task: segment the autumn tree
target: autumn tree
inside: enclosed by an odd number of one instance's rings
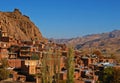
[[[9,70],[7,70],[8,64],[7,59],[1,59],[1,64],[2,64],[0,68],[0,80],[3,80],[8,78],[10,73],[9,74]]]
[[[42,63],[41,74],[41,79],[42,83],[47,83],[47,71],[48,73],[47,66],[47,57],[46,53],[43,53]]]
[[[74,83],[74,52],[72,48],[70,48],[68,49],[67,62],[67,83]]]
[[[53,79],[54,82],[52,83],[59,83],[60,73],[60,56],[61,58],[60,50],[57,49],[55,52],[55,54],[53,60],[54,58],[53,62],[54,60],[53,66],[53,70],[54,74]]]

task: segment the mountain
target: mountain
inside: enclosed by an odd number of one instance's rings
[[[15,39],[20,40],[32,40],[36,39],[40,41],[46,41],[47,39],[43,37],[41,33],[37,27],[35,25],[30,19],[28,16],[24,15],[22,15],[22,14],[18,9],[14,9],[14,11],[12,12],[1,12],[0,10],[0,28],[2,28],[2,31],[7,32],[9,36],[13,36]]]
[[[73,38],[69,39],[60,39],[54,40],[55,42],[60,43],[65,43],[65,44],[74,46],[75,48],[80,50],[87,49],[91,49],[95,48],[96,49],[100,49],[102,51],[112,52],[116,52],[120,53],[120,30],[115,30],[110,32],[98,34],[87,35],[82,37]]]

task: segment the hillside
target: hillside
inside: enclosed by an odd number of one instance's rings
[[[119,54],[120,52],[120,30],[113,30],[115,31],[105,33],[97,34],[88,35],[81,37],[74,38],[70,39],[63,39],[53,40],[56,42],[61,43],[65,43],[65,44],[74,46],[75,48],[80,50],[89,49],[99,49],[103,52],[112,53],[116,54],[115,53]]]
[[[17,9],[16,9],[12,12],[1,12],[0,10],[0,28],[2,28],[2,32],[3,31],[7,32],[9,36],[13,36],[15,39],[22,40],[32,40],[36,39],[40,41],[46,41],[46,39],[44,38],[39,30],[30,19],[28,16],[24,15],[22,15],[22,13]]]

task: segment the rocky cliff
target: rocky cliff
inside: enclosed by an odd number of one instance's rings
[[[42,41],[46,41],[46,39],[44,38],[39,30],[30,19],[28,16],[24,15],[22,15],[22,13],[17,9],[16,9],[12,12],[0,12],[0,28],[2,28],[2,32],[3,31],[7,32],[9,36],[13,36],[15,39],[24,40],[36,40],[34,39]]]

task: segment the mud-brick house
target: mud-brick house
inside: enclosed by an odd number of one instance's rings
[[[15,40],[13,36],[8,34],[8,32],[7,31],[3,31],[1,26],[0,29],[0,41],[5,42],[7,42],[11,45],[17,45],[17,40]]]
[[[117,65],[113,67],[116,69],[120,69],[120,65]]]
[[[23,75],[19,75],[18,72],[14,71],[9,72],[11,73],[12,79],[14,81],[25,82],[26,80],[26,76]]]
[[[75,71],[74,74],[74,79],[79,79],[80,75],[80,72]]]
[[[62,56],[66,56],[67,58],[68,51],[62,51]]]
[[[21,42],[23,46],[33,46],[35,42],[30,40],[22,40]]]
[[[94,58],[86,56],[84,56],[80,59],[83,61],[84,66],[90,66],[88,65],[94,64],[98,62],[98,58]]]
[[[5,31],[0,31],[0,41],[7,42],[9,42],[10,39],[8,33]]]
[[[41,42],[38,46],[39,46],[38,49],[38,50],[43,51],[45,47],[46,44]]]
[[[32,46],[23,46],[20,48],[19,57],[22,59],[31,59],[31,56],[39,56],[40,54],[40,53],[37,49],[36,47]]]
[[[3,31],[1,27],[0,29],[0,57],[3,58],[9,58],[9,53],[8,48],[12,45],[16,45],[17,44],[17,40],[16,42],[13,37],[8,34],[7,31]]]
[[[60,80],[67,80],[67,71],[61,71],[60,74]]]
[[[0,59],[4,58],[8,58],[8,50],[7,50],[9,46],[9,43],[5,42],[0,42]]]
[[[8,59],[8,63],[9,67],[13,68],[17,68],[17,69],[22,67],[23,63],[22,65],[22,60],[18,59]]]
[[[14,39],[14,37],[13,36],[9,36],[9,41],[10,45],[20,45],[18,46],[22,45],[18,42],[19,40]]]
[[[88,66],[89,64],[89,57],[85,56],[84,55],[81,59],[83,62],[84,66]]]
[[[0,59],[3,58],[8,58],[8,50],[7,50],[10,45],[9,42],[9,38],[7,32],[3,31],[2,30],[0,27]]]
[[[26,59],[30,59],[31,53],[31,46],[22,46],[20,49],[19,56],[20,58],[24,59],[28,58]]]
[[[22,71],[23,71],[29,74],[36,74],[37,72],[37,67],[40,63],[40,61],[38,60],[25,60],[22,64],[22,68],[21,66]]]
[[[66,63],[67,58],[65,56],[61,56],[60,59],[60,69],[61,71],[64,67],[65,69]]]
[[[18,45],[13,45],[9,47],[8,50],[8,59],[7,57],[8,61],[9,67],[16,68],[21,68],[21,61],[18,57],[18,53],[19,47]]]
[[[114,63],[116,61],[114,59],[110,58],[103,58],[98,61],[100,62],[105,62]]]
[[[59,75],[60,75],[60,78],[58,79],[63,80],[67,80],[67,70],[63,71],[61,71]],[[79,79],[80,75],[80,72],[76,71],[74,71],[74,78],[75,80]]]

